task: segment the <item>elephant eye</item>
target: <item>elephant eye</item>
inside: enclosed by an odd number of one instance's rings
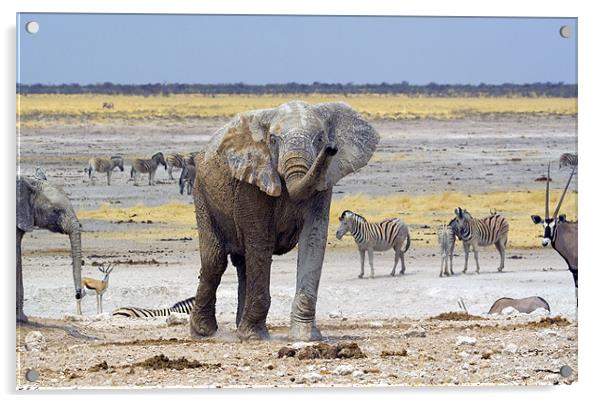
[[[323,144],[323,139],[321,135],[317,135],[313,140],[313,145],[316,150],[321,149]]]

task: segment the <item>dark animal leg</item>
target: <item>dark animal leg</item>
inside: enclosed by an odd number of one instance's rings
[[[22,271],[21,246],[24,231],[17,228],[16,231],[16,318],[17,322],[27,322],[28,319],[23,310],[24,294]]]
[[[243,311],[245,303],[246,291],[246,273],[245,258],[240,255],[231,255],[231,259],[232,263],[237,269],[238,282],[238,299],[236,319],[236,323],[237,327],[238,327],[242,318]]]
[[[193,337],[200,337],[211,336],[216,332],[218,327],[215,315],[216,291],[219,285],[222,276],[227,266],[226,256],[221,249],[219,242],[209,234],[203,234],[204,239],[201,245],[201,269],[199,279],[200,280],[195,299],[195,303],[190,317],[191,331]]]

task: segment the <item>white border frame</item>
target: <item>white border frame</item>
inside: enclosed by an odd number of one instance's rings
[[[4,292],[2,298],[5,328],[1,333],[5,351],[14,351],[13,313],[14,295],[14,257],[12,224],[15,219],[14,189],[15,155],[15,35],[16,12],[59,12],[231,14],[380,15],[451,16],[493,16],[578,17],[579,132],[580,178],[579,214],[582,219],[580,255],[583,269],[581,278],[579,326],[579,381],[570,387],[544,387],[411,388],[353,389],[276,390],[268,392],[255,390],[201,391],[103,392],[122,395],[145,394],[138,397],[149,401],[164,400],[167,393],[185,395],[193,393],[202,395],[183,397],[189,399],[254,399],[265,401],[300,400],[320,398],[346,400],[356,397],[362,400],[372,397],[406,399],[421,401],[436,399],[488,402],[506,401],[510,398],[544,398],[548,401],[576,400],[590,392],[597,393],[600,354],[598,326],[599,314],[597,295],[601,271],[595,251],[601,238],[597,225],[600,195],[596,159],[600,149],[602,133],[599,117],[602,113],[600,78],[595,76],[601,72],[599,40],[602,36],[600,19],[591,2],[549,0],[545,1],[506,0],[495,3],[472,0],[438,1],[426,0],[389,1],[385,0],[218,0],[195,2],[188,0],[148,1],[132,0],[92,0],[88,1],[62,0],[14,0],[0,2],[3,35],[2,70],[2,95],[0,99],[0,111],[3,123],[1,173],[2,189],[11,189],[10,195],[2,199],[7,224],[3,230],[2,254],[5,264],[2,269]],[[33,393],[20,393],[14,396],[14,361],[8,356],[2,367],[3,392],[11,394],[10,399],[22,397],[31,398]],[[58,401],[104,398],[99,392],[84,397],[79,393],[70,393],[67,397],[60,393],[36,392],[43,400]]]

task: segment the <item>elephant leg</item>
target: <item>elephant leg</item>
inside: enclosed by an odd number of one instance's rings
[[[201,268],[195,301],[190,318],[191,333],[193,337],[199,338],[213,335],[218,329],[217,323],[215,315],[216,291],[219,285],[222,276],[227,266],[226,254],[222,251],[220,244],[216,240],[214,235],[210,233],[204,233],[200,242],[201,256]]]
[[[240,255],[231,255],[231,259],[232,263],[237,269],[238,282],[238,298],[236,319],[236,323],[237,327],[239,326],[242,316],[245,303],[246,291],[246,271],[245,258]]]
[[[21,245],[24,232],[17,228],[16,231],[16,321],[24,323],[28,321],[28,319],[23,310],[24,296],[24,292],[22,272],[22,268]]]
[[[319,340],[323,337],[315,323],[315,312],[319,285],[327,239],[329,216],[329,209],[332,193],[330,189],[316,194],[307,210],[304,225],[300,235],[298,246],[297,278],[296,293],[293,303],[291,315],[291,325],[289,333],[290,338],[296,340]]]
[[[244,303],[240,320],[238,324],[237,335],[242,340],[257,339],[264,340],[269,338],[266,321],[271,302],[271,298],[269,289],[273,247],[274,242],[264,242],[262,241],[258,244],[248,245],[245,249],[245,282]],[[266,236],[274,234],[265,232]]]
[[[361,271],[358,277],[359,279],[363,278],[364,274],[365,259],[365,255],[366,251],[364,249],[360,249],[359,254],[360,252],[361,267]]]

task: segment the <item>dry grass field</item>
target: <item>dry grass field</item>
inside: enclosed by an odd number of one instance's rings
[[[330,211],[329,246],[333,248],[350,247],[354,246],[353,239],[349,236],[338,242],[333,235],[338,227],[338,216],[346,209],[362,213],[370,222],[392,217],[400,217],[411,226],[413,246],[433,246],[437,244],[436,231],[439,225],[448,222],[455,207],[464,205],[472,198],[479,201],[478,208],[469,210],[476,217],[484,217],[494,210],[508,218],[512,233],[508,246],[512,248],[535,248],[540,247],[541,228],[532,224],[531,219],[524,211],[538,212],[544,204],[544,192],[517,191],[476,194],[467,194],[447,192],[422,196],[411,196],[393,195],[373,197],[360,193],[333,200]],[[130,208],[114,207],[106,203],[93,210],[78,210],[78,218],[86,220],[99,220],[113,222],[145,223],[149,221],[162,225],[156,228],[149,228],[143,235],[148,239],[196,237],[194,208],[191,204],[179,202],[171,202],[160,206],[150,207],[140,204]],[[571,220],[577,219],[570,214],[577,211],[577,193],[571,193],[565,197],[563,212],[568,212],[567,218]],[[95,237],[107,239],[130,239],[141,235],[133,233],[108,231],[95,233]],[[550,199],[553,206],[559,198],[561,191],[552,191]]]
[[[508,98],[476,97],[443,98],[431,97],[410,97],[399,95],[386,95],[368,94],[343,96],[318,94],[306,95],[287,94],[258,96],[254,95],[218,95],[213,97],[205,95],[137,96],[117,95],[85,95],[17,95],[17,124],[21,127],[44,127],[69,124],[101,124],[113,121],[126,121],[131,124],[162,120],[174,123],[190,119],[225,117],[231,116],[241,111],[273,107],[293,99],[303,100],[311,103],[330,102],[343,100],[370,119],[458,119],[473,115],[492,114],[575,115],[577,111],[577,98],[541,98],[519,97]],[[114,104],[114,109],[103,109],[103,102],[110,102]]]

